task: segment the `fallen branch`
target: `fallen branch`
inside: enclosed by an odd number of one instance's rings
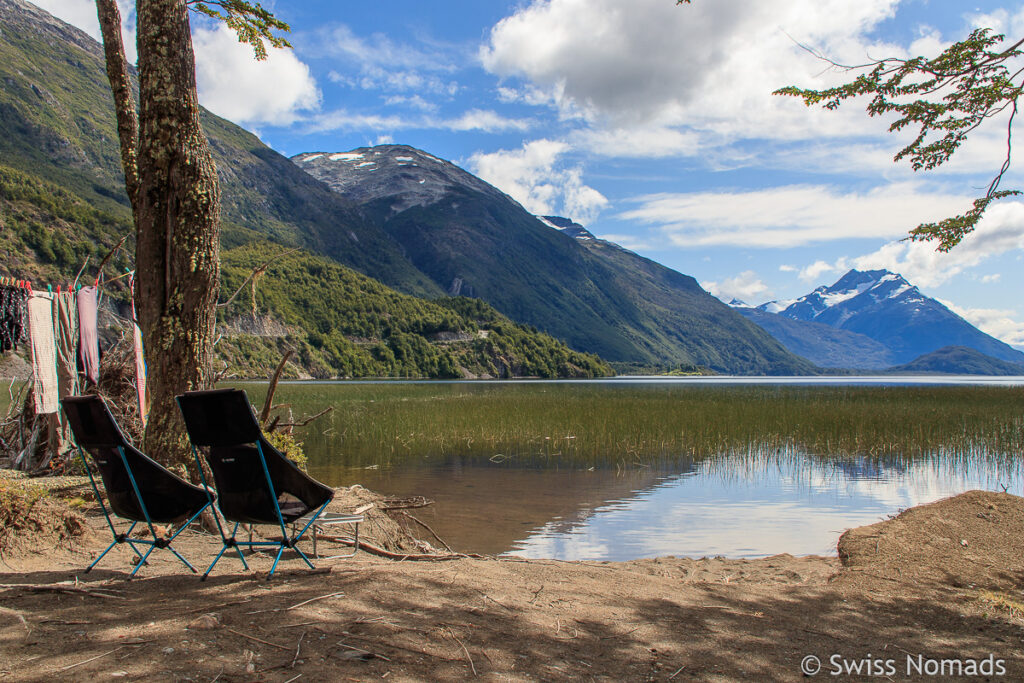
[[[445,561],[469,558],[474,559],[487,559],[484,555],[456,553],[448,554],[401,554],[392,552],[365,542],[362,538],[359,543],[359,549],[387,559],[417,561]],[[353,548],[355,544],[352,539],[341,537],[319,535],[319,539],[333,542]]]
[[[461,646],[463,651],[465,654],[469,664],[474,677],[478,676],[475,666],[468,650],[465,645],[454,633],[451,628],[448,628],[448,631],[452,638]]]
[[[19,584],[3,584],[0,588],[5,589],[12,589],[19,588],[38,593],[49,592],[73,594],[86,595],[108,599],[127,599],[122,596],[80,587],[53,585]]]
[[[63,672],[91,662],[112,654],[122,649],[127,646],[121,646],[112,650],[83,661],[58,669],[58,671]]]
[[[286,423],[278,423],[276,417],[268,431],[273,431],[274,428],[284,428],[303,427],[322,416],[332,411],[335,407],[331,406],[314,415],[296,422]]]
[[[285,609],[284,611],[289,611],[313,602],[333,597],[339,596],[343,596],[345,593],[340,591],[312,598],[291,606]]]
[[[290,648],[261,639],[235,630],[230,628],[225,628],[229,632],[244,638],[280,649],[285,651],[290,652]]]
[[[438,542],[442,544],[449,553],[454,553],[453,549],[429,526],[416,517],[408,513],[403,510],[399,513],[412,520],[421,526],[433,535],[433,536]]]

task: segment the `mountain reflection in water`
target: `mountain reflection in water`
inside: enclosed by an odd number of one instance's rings
[[[845,529],[878,521],[903,509],[975,488],[1018,492],[1022,479],[1020,465],[980,457],[939,455],[910,462],[867,458],[822,461],[798,452],[769,453],[760,451],[694,461],[680,458],[671,469],[549,469],[450,457],[439,462],[394,470],[318,468],[313,473],[336,485],[357,483],[392,496],[428,495],[436,504],[413,512],[457,550],[490,554],[504,553],[535,558],[619,560],[670,555],[692,557],[722,555],[728,557],[756,557],[777,554],[834,554],[836,540]]]

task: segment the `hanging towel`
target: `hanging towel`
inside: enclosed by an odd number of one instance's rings
[[[93,384],[98,383],[100,359],[98,337],[98,289],[95,285],[81,288],[77,293],[77,303],[79,334],[79,354],[87,381]]]
[[[58,393],[60,399],[78,394],[78,381],[77,362],[78,340],[77,304],[73,292],[59,292],[54,295],[53,310],[53,321],[56,355],[56,363],[58,382]],[[57,423],[51,433],[51,438],[55,440],[56,452],[60,452],[70,437],[69,427],[62,413],[57,411]]]
[[[35,410],[37,414],[57,413],[59,406],[59,395],[55,353],[53,318],[53,304],[52,295],[42,292],[33,292],[28,301],[28,315],[32,357]]]
[[[56,360],[60,398],[77,395],[77,384],[78,380],[77,365],[78,340],[79,334],[77,308],[74,294],[70,292],[61,292],[54,295],[53,310],[53,324],[56,352]]]

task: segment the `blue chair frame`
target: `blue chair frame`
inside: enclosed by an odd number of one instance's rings
[[[155,549],[166,549],[194,573],[198,571],[172,546],[173,540],[211,505],[210,492],[189,483],[146,456],[128,442],[106,404],[98,395],[65,397],[61,402],[73,434],[78,453],[89,479],[91,487],[113,537],[113,541],[84,571],[89,573],[116,545],[127,544],[138,558],[129,578],[133,578]],[[88,450],[103,480],[107,495],[105,503],[86,455]],[[164,537],[158,534],[154,524],[181,524],[172,535]],[[132,538],[131,534],[142,521],[147,525],[151,538]],[[119,534],[112,515],[131,521],[127,530]]]
[[[226,552],[233,547],[244,568],[249,569],[242,549],[276,548],[277,552],[267,579],[272,577],[286,549],[293,549],[310,569],[315,568],[309,558],[297,545],[333,499],[333,490],[305,474],[267,441],[244,391],[236,389],[189,392],[177,397],[203,484],[210,492],[200,453],[202,448],[217,486],[216,509],[224,515],[224,521],[235,523],[229,535],[218,516],[217,523],[223,546],[201,578],[206,579]],[[281,540],[244,540],[237,537],[242,523],[274,525],[280,529]],[[298,532],[289,533],[287,525],[306,518]],[[295,499],[283,511],[279,495]]]
[[[257,440],[256,445],[265,479],[274,500],[275,509],[282,536],[282,541],[262,541],[238,540],[236,535],[242,522],[236,522],[230,536],[225,533],[218,514],[214,516],[224,545],[200,580],[205,580],[228,549],[234,547],[245,570],[249,568],[240,546],[245,546],[251,550],[261,547],[279,547],[267,580],[272,577],[286,548],[293,549],[311,570],[316,568],[306,555],[298,548],[297,543],[330,503],[330,499],[316,511],[297,534],[290,536],[278,503],[276,494],[263,451],[261,443]],[[197,448],[192,444],[193,453],[204,487],[209,488]]]
[[[126,531],[119,534],[114,526],[111,515],[103,501],[92,473],[81,447],[78,447],[78,452],[90,480],[91,487],[104,515],[113,537],[112,543],[85,569],[85,573],[91,571],[109,551],[119,544],[126,543],[139,558],[135,567],[130,574],[131,579],[146,562],[150,554],[157,548],[170,550],[188,569],[197,574],[196,568],[183,557],[170,543],[181,533],[212,504],[211,500],[180,526],[174,534],[167,538],[163,538],[158,535],[150,518],[133,473],[127,461],[123,448],[118,447],[118,453],[128,473],[136,499],[145,516],[145,520],[153,539],[131,539],[131,534],[139,522],[134,520]],[[149,546],[145,553],[140,552],[136,545]]]

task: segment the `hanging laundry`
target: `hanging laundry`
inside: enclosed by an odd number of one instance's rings
[[[77,307],[74,294],[70,292],[59,292],[54,295],[53,312],[53,323],[56,352],[56,361],[60,394],[61,398],[77,395],[77,384],[78,380],[77,365],[78,338],[79,334]]]
[[[53,318],[53,296],[44,292],[32,292],[27,305],[32,357],[34,398],[36,414],[56,413],[59,408],[59,395],[56,363]]]
[[[79,332],[79,356],[88,382],[94,384],[98,383],[100,357],[98,337],[98,289],[95,285],[81,288],[76,294]]]
[[[0,290],[0,351],[5,352],[15,349],[18,344],[28,340],[27,305],[29,293],[26,289],[20,287],[2,286]]]

